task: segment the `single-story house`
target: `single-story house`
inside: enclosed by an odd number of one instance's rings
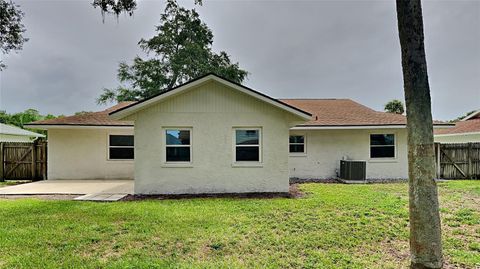
[[[480,109],[468,115],[468,116],[463,119],[457,122],[453,128],[440,129],[436,129],[434,133],[435,142],[442,143],[459,143],[480,142]]]
[[[37,133],[22,129],[18,127],[0,123],[0,142],[32,142],[36,139],[39,138],[43,138],[46,136],[45,135]]]
[[[48,179],[118,178],[134,178],[135,193],[142,194],[280,192],[288,192],[290,178],[317,179],[337,177],[341,159],[365,160],[366,164],[366,177],[373,179],[407,178],[407,149],[406,118],[400,115],[376,111],[348,99],[275,99],[249,88],[214,75],[209,74],[139,102],[123,102],[104,111],[35,122],[28,126],[48,130],[49,139],[48,154]]]

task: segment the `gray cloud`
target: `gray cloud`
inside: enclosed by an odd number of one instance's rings
[[[305,2],[241,1],[204,1],[204,5],[196,8],[215,34],[214,49],[225,50],[251,74],[245,84],[274,97],[351,98],[380,111],[386,102],[394,98],[403,99],[403,86],[394,1],[309,1]],[[29,108],[37,108],[43,113],[70,114],[76,111],[102,109],[94,103],[103,88],[117,86],[116,75],[118,62],[131,59],[137,54],[143,55],[137,46],[138,39],[152,36],[163,7],[162,0],[140,1],[134,17],[120,17],[119,22],[109,16],[103,24],[99,11],[92,8],[88,0],[73,1],[18,1],[26,15],[25,22],[30,40],[19,54],[6,56],[7,69],[0,74],[0,107],[14,113]],[[427,1],[423,4],[427,57],[432,96],[434,117],[438,119],[451,119],[468,111],[480,108],[480,1]],[[180,3],[193,8],[193,0]]]

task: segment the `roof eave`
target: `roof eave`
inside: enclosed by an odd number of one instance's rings
[[[23,126],[30,128],[42,130],[55,129],[105,129],[112,128],[119,129],[123,128],[128,129],[133,129],[134,125],[109,125],[87,124],[27,124]]]

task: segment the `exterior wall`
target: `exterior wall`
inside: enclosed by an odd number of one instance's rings
[[[133,129],[117,129],[113,128],[107,129],[94,128],[90,129],[52,129],[48,130],[48,179],[133,179],[134,160],[108,160],[108,134],[133,134]]]
[[[291,131],[291,134],[301,134],[306,135],[306,154],[302,154],[298,155],[290,154],[289,163],[290,177],[304,179],[324,179],[335,178],[339,172],[340,161],[344,155],[353,160],[363,160],[367,161],[366,167],[367,179],[389,179],[408,178],[407,134],[406,129],[379,129],[377,130],[325,130]],[[395,133],[396,157],[392,159],[370,159],[370,133]]]
[[[143,110],[131,116],[127,120],[135,120],[135,194],[222,193],[265,192],[288,192],[289,186],[288,161],[288,142],[289,128],[297,118],[277,108],[215,82],[209,82]],[[165,162],[165,144],[164,137],[165,127],[183,127],[192,129],[192,163],[185,165],[174,165]],[[243,166],[234,163],[234,127],[254,127],[261,128],[261,162]]]
[[[469,133],[465,134],[445,135],[435,135],[434,138],[435,142],[442,143],[459,143],[480,142],[480,133],[473,133],[467,134]]]
[[[0,142],[33,142],[35,138],[33,137],[16,135],[4,134],[0,134]]]

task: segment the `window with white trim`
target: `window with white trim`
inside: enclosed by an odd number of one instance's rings
[[[191,140],[192,142],[191,135],[192,134],[191,129],[173,129],[165,129],[165,161],[168,163],[191,162],[192,159]]]
[[[235,128],[235,162],[261,162],[261,128]]]
[[[289,140],[289,152],[292,153],[306,153],[305,140],[305,136],[303,135],[290,135]]]
[[[134,160],[134,135],[109,135],[109,143],[108,152],[109,150],[108,156],[109,160]]]
[[[370,158],[395,158],[395,135],[393,134],[370,134]]]

